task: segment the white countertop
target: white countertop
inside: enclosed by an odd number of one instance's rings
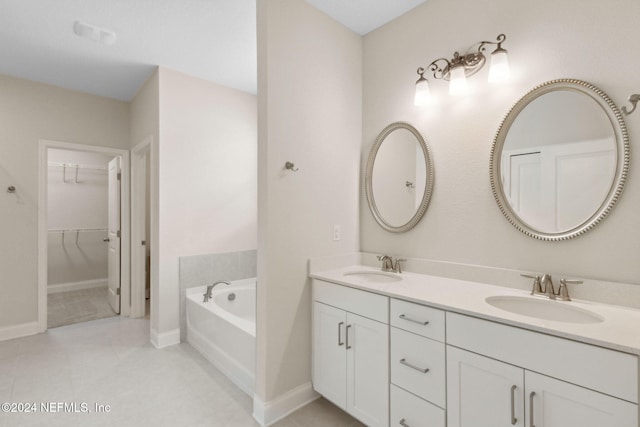
[[[409,272],[402,272],[400,281],[382,283],[370,280],[363,276],[344,275],[348,272],[359,271],[380,271],[380,269],[361,265],[352,265],[335,269],[312,272],[310,277],[425,305],[501,323],[625,352],[640,355],[640,310],[579,300],[567,301],[549,301],[550,304],[569,304],[573,307],[588,310],[602,317],[602,322],[585,324],[546,320],[517,314],[494,307],[484,300],[491,296],[529,296],[529,292],[525,291],[480,283]]]

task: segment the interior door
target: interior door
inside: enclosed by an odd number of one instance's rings
[[[108,169],[108,252],[108,302],[116,313],[120,314],[120,206],[121,202],[120,173],[120,158],[118,156],[109,162]]]

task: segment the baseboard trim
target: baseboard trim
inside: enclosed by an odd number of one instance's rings
[[[93,280],[65,283],[49,285],[47,287],[47,293],[49,294],[70,291],[105,287],[109,284],[107,279],[95,279]]]
[[[307,382],[280,396],[268,402],[264,402],[261,398],[254,394],[253,417],[261,426],[267,427],[275,423],[300,408],[306,405],[320,397],[318,393],[313,390],[311,382]]]
[[[180,330],[176,329],[163,333],[159,333],[155,330],[151,328],[150,335],[150,342],[158,349],[178,344],[180,343]]]
[[[40,329],[37,321],[31,322],[15,325],[3,327],[0,327],[0,341],[3,341],[26,336],[34,335],[40,332]]]

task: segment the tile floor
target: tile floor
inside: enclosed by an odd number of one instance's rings
[[[51,328],[115,316],[117,316],[109,304],[107,297],[107,287],[94,288],[47,294],[48,328]]]
[[[252,418],[252,400],[229,381],[187,343],[157,350],[149,342],[149,320],[114,317],[52,329],[44,334],[0,342],[0,402],[36,402],[36,413],[8,413],[0,411],[0,427],[115,426],[131,427],[158,426],[226,426],[230,427],[259,426]],[[354,427],[363,425],[323,399],[318,399],[277,423],[275,427]],[[91,412],[42,412],[41,403],[54,408],[57,402],[76,405],[78,411],[82,411],[84,403]],[[96,412],[96,404],[110,407],[110,412]]]

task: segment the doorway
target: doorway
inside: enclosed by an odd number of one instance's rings
[[[132,148],[131,153],[131,283],[131,317],[151,317],[151,286],[154,261],[155,257],[152,256],[152,246],[157,240],[157,235],[153,235],[152,230],[156,230],[157,218],[153,213],[152,204],[155,199],[153,190],[155,183],[153,176],[153,158],[154,152],[153,137],[149,136]]]
[[[39,246],[38,275],[38,324],[41,331],[54,327],[122,314],[127,315],[129,310],[128,251],[128,152],[124,150],[53,141],[40,141],[39,175],[39,221],[38,242]]]

